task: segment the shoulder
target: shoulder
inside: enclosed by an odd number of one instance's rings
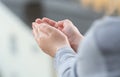
[[[94,27],[93,33],[95,41],[98,46],[100,50],[105,51],[120,51],[120,17],[106,17],[102,19],[97,21],[93,24],[93,29]]]

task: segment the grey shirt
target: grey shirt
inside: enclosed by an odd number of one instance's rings
[[[75,53],[72,48],[68,47],[65,47],[58,50],[54,59],[55,59],[55,67],[59,77],[120,77],[120,17],[106,17],[100,20],[97,20],[93,25],[91,29],[87,32],[84,39],[80,44],[78,51],[78,53]]]

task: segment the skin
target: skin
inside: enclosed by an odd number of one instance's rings
[[[59,21],[57,22],[51,19],[45,17],[42,19],[38,19],[40,18],[36,19],[36,21],[35,22],[39,24],[41,23],[45,23],[50,25],[50,26],[54,27],[64,33],[67,37],[71,46],[73,49],[73,50],[77,52],[77,51],[79,44],[84,37],[74,25],[71,21],[67,19],[65,20]]]
[[[54,57],[58,50],[64,47],[69,46],[67,47],[71,47],[76,51],[77,51],[79,44],[83,38],[82,34],[78,31],[78,30],[73,24],[70,20],[66,19],[66,20],[59,21],[57,22],[48,18],[44,18],[42,19],[36,19],[35,22],[32,23],[33,30],[33,34],[39,46],[44,52],[52,57]]]
[[[32,24],[33,29],[33,33],[36,40],[39,46],[44,52],[52,57],[54,57],[56,53],[57,50],[66,46],[70,47],[70,45],[68,41],[67,36],[59,30],[45,23],[41,23],[39,24],[35,22]]]

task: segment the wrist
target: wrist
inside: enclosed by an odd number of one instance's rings
[[[73,39],[70,44],[71,44],[71,46],[77,53],[77,50],[79,46],[80,43],[84,37],[83,35],[79,34],[75,36],[74,35],[72,39]]]
[[[60,46],[59,45],[56,49],[56,52],[61,49],[66,47],[70,47],[70,44],[64,44]]]

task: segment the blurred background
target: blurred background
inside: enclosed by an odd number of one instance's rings
[[[37,45],[33,37],[32,33],[32,29],[31,24],[36,18],[40,18],[47,17],[57,21],[65,19],[70,19],[78,28],[83,35],[90,27],[95,20],[100,18],[101,16],[102,18],[102,14],[99,13],[99,14],[87,8],[82,7],[79,0],[0,0],[0,77],[56,77],[56,73],[53,66],[53,59],[52,59],[47,55],[42,52]]]

